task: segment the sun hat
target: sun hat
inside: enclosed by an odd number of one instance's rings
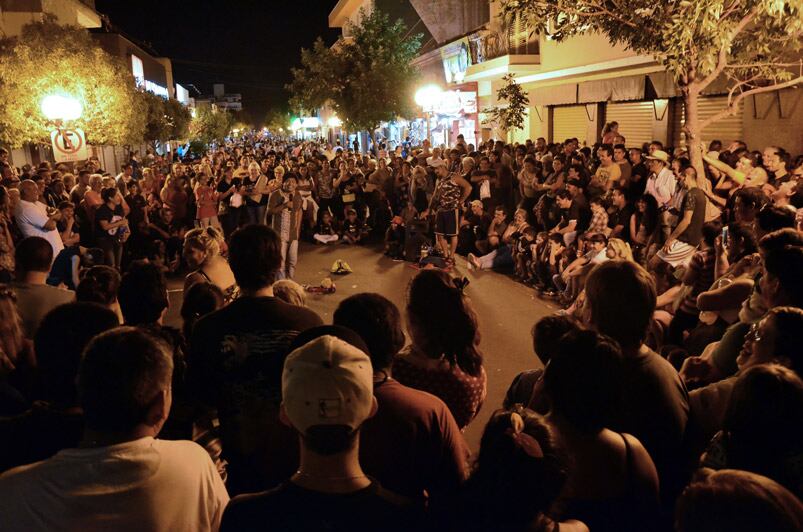
[[[658,160],[668,164],[669,162],[669,154],[664,151],[660,150],[656,150],[650,155],[645,157],[646,159],[651,160]]]

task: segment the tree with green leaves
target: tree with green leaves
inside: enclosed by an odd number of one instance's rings
[[[361,8],[358,24],[348,23],[347,35],[329,49],[319,37],[311,49],[303,49],[301,53],[301,68],[292,68],[293,80],[286,88],[292,93],[291,106],[309,111],[315,110],[328,104],[342,121],[348,131],[367,131],[372,134],[381,122],[395,120],[398,116],[409,117],[413,111],[413,86],[417,72],[412,64],[421,46],[421,34],[408,35],[408,27],[400,20],[392,22],[387,15],[377,8],[368,13]]]
[[[488,124],[494,124],[507,132],[522,129],[529,105],[529,99],[525,90],[517,83],[513,74],[509,74],[503,77],[504,84],[497,92],[497,101],[499,105],[482,110],[488,117],[482,122]]]
[[[28,143],[48,142],[52,126],[40,109],[42,98],[52,94],[66,95],[76,99],[82,103],[82,115],[68,125],[85,130],[88,143],[121,145],[139,143],[143,138],[147,112],[143,99],[138,97],[133,75],[122,59],[111,56],[96,44],[84,28],[59,25],[51,16],[42,21],[24,25],[21,35],[0,40],[0,142],[15,147]]]
[[[694,166],[701,172],[700,133],[706,126],[736,112],[744,99],[753,95],[775,91],[802,83],[801,44],[803,40],[803,0],[677,0],[658,2],[650,0],[501,0],[501,17],[520,16],[536,31],[544,32],[559,41],[584,32],[596,31],[606,35],[612,44],[621,44],[638,53],[653,56],[673,76],[682,96],[685,107],[685,134]],[[716,80],[725,78],[728,84],[727,104],[711,117],[701,121],[698,110],[698,100],[702,92]]]
[[[220,141],[229,134],[233,126],[234,122],[232,115],[224,110],[211,109],[211,106],[203,106],[196,109],[196,114],[190,125],[190,137],[195,140],[208,144],[214,141]]]
[[[269,110],[265,117],[264,125],[273,135],[280,135],[289,130],[291,124],[292,116],[288,111],[277,108]]]
[[[147,120],[143,139],[155,149],[159,142],[186,139],[189,133],[189,126],[192,119],[190,111],[177,100],[167,100],[150,92],[141,91],[137,95],[144,101],[147,111]]]

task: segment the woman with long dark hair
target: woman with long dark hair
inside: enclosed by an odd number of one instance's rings
[[[392,368],[393,375],[402,384],[429,392],[439,397],[447,404],[462,430],[478,413],[486,395],[487,378],[482,362],[482,355],[479,349],[480,337],[477,316],[464,292],[467,281],[454,279],[444,272],[432,270],[425,270],[418,274],[410,284],[406,309],[409,334],[413,343],[394,360]]]
[[[636,261],[643,265],[646,261],[649,248],[653,242],[653,237],[658,226],[659,218],[658,206],[657,201],[654,196],[647,194],[640,197],[636,202],[636,210],[631,217],[630,222],[630,234],[634,257]]]

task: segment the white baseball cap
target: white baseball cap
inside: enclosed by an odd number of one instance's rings
[[[303,434],[311,427],[318,425],[345,425],[354,430],[360,427],[363,422],[371,416],[375,401],[373,394],[373,370],[369,356],[364,351],[332,335],[325,335],[316,338],[291,352],[285,360],[282,378],[282,402],[286,416],[294,427]]]

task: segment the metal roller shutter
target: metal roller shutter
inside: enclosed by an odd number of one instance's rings
[[[654,113],[652,101],[640,102],[612,103],[606,104],[606,122],[610,122],[615,121],[619,123],[619,130],[625,138],[628,147],[639,147],[645,142],[650,143],[653,139],[653,129]]]
[[[554,107],[553,114],[553,134],[552,142],[562,142],[568,138],[577,137],[582,147],[586,142],[586,138],[588,119],[584,105],[577,105],[573,106],[564,106]]]
[[[735,116],[727,116],[703,129],[701,136],[703,141],[707,143],[713,140],[720,140],[726,147],[731,141],[742,140],[744,136],[743,115],[745,104],[741,104]],[[723,110],[727,103],[727,97],[700,97],[698,102],[699,116],[700,122]],[[673,133],[673,142],[675,146],[685,146],[685,135],[682,130],[685,120],[685,110],[682,100],[677,100],[680,110],[674,114]]]

